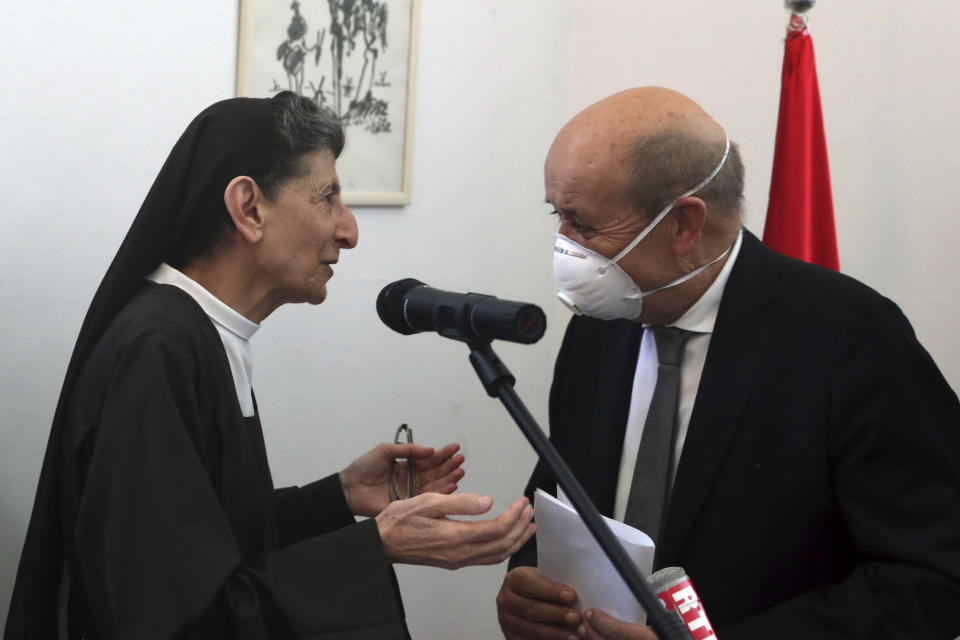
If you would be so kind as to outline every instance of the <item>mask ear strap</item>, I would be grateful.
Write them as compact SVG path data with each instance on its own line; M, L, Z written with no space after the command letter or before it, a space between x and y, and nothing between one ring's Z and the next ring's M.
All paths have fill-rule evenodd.
M653 290L643 291L639 297L643 297L664 289L679 285L689 280L699 274L712 265L721 260L732 250L733 245L731 245L715 259L689 273L675 281Z
M622 251L608 261L601 269L601 273L612 265L617 263L645 238L656 226L672 209L676 201L674 201L659 213L656 218L629 243Z
M724 165L729 154L730 144L729 138L725 136L725 147L723 155L719 162L707 177L695 186L681 194L668 205L619 253L608 261L600 270L601 273L605 272L608 267L618 262L642 241L673 208L679 200L695 193L708 184L718 173Z

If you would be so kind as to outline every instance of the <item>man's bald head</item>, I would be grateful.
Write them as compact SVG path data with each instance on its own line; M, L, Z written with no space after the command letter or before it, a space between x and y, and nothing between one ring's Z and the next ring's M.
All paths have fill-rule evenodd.
M558 139L566 135L588 135L598 142L605 141L620 147L630 138L636 138L662 132L666 130L682 130L706 139L718 139L722 146L724 131L698 104L676 91L659 87L639 87L618 92L586 108L571 119L558 135Z
M584 109L563 127L553 143L548 160L561 156L606 175L612 188L621 189L623 198L649 220L673 199L705 178L720 161L724 151L725 131L699 105L676 91L658 87L640 87L619 92ZM709 216L708 227L718 223L727 227L733 222L739 223L743 186L743 168L736 145L731 144L730 153L724 166L712 182L693 195L704 200L715 216Z

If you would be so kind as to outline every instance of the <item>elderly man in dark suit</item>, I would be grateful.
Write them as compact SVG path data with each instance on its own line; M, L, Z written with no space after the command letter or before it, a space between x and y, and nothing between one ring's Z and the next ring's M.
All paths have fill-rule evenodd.
M724 639L954 639L960 629L960 403L894 303L851 278L773 253L740 225L743 167L724 130L690 99L667 89L649 87L620 92L584 110L560 131L545 162L546 199L561 220L553 264L561 299L580 314L571 320L557 361L550 403L551 438L601 512L641 527L657 541L656 567L683 566L691 577L718 637ZM618 621L599 610L577 611L575 587L554 583L537 574L535 538L515 555L496 602L506 638L655 638L650 628ZM556 481L541 463L526 489L556 491Z

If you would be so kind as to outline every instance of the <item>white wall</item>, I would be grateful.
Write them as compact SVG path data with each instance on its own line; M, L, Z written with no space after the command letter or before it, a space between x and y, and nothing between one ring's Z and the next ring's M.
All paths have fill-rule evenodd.
M575 111L620 88L643 84L674 86L702 103L741 145L747 169L748 227L761 232L776 118L785 13L779 0L736 3L539 0L423 0L412 203L407 209L359 209L360 246L344 255L324 306L281 308L254 339L255 380L276 482L303 482L340 467L406 421L423 443L461 442L468 457L464 490L490 493L501 510L520 492L534 459L499 403L485 397L466 360L466 348L431 336L400 337L381 326L372 309L376 294L386 282L411 275L443 288L478 291L540 303L550 315L551 329L538 345L499 347L534 415L544 423L549 373L565 316L551 300L550 223L543 200L541 161L556 129ZM0 0L0 42L0 195L0 297L4 302L0 379L0 617L3 621L60 381L87 303L167 152L190 118L207 104L232 94L237 9L232 0L130 2L115 0L33 3ZM910 10L902 2L826 1L817 4L812 21L829 146L842 268L900 303L954 388L960 387L960 342L952 325L960 295L950 243L960 229L956 216L959 130L954 123L958 70L950 29L960 10L945 2L927 11ZM504 567L468 569L456 572L402 567L399 571L413 637L486 639L497 635L493 601Z

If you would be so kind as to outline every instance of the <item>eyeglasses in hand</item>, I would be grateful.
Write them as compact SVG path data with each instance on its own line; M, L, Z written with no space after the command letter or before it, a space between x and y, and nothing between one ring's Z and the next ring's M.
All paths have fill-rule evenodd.
M401 494L400 485L400 468L397 459L393 461L391 469L390 488L390 501L405 499L413 496L416 490L416 468L415 461L411 458L405 459L406 471L405 486L406 492ZM394 444L413 444L413 435L412 430L405 422L397 428L394 439Z

